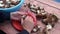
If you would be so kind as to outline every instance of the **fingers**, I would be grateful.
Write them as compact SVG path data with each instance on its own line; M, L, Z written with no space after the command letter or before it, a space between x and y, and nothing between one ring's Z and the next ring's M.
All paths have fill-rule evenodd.
M18 14L23 15L27 13L23 12L25 13L18 11L14 12L11 12L11 14Z
M25 19L26 24L27 22L30 22L31 24L34 24L32 17L28 16ZM26 22L26 21L28 21Z
M18 12L12 12L10 15L12 20L13 19L18 20L22 17L20 16L25 14L25 11L24 13L22 12L17 11Z
M32 18L28 16L27 16L25 20L24 21L23 26L28 29L32 29L34 27L34 23Z
M23 25L24 22L22 21L24 21L22 17L21 20L21 24Z

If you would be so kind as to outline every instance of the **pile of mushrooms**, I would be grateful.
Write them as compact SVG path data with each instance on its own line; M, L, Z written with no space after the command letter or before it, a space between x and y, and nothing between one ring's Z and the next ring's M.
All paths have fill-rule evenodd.
M32 4L28 3L30 4L27 4L28 8L34 13L36 14L36 18L39 19L41 19L42 23L46 25L47 26L43 29L46 30L48 30L44 32L46 32L52 29L54 26L56 22L57 24L58 20L58 19L56 15L46 12L43 7L38 7L40 6L37 7L36 5ZM32 30L35 32L38 30L35 28ZM40 26L39 25L39 27L40 27ZM38 28L38 27L37 26L37 28Z
M21 1L19 0L0 0L0 8L7 8L12 7L16 5Z

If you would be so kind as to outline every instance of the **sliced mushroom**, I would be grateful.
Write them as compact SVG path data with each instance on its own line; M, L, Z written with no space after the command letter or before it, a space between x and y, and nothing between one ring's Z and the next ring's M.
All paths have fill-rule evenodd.
M0 8L3 8L4 6L4 4L0 4Z
M33 4L29 4L31 3L27 4L29 9L34 13L36 14L37 12L37 6Z
M3 1L0 1L0 4L3 4Z
M34 8L30 9L33 13L37 14L36 9L32 9Z
M37 32L40 30L41 26L37 25L38 26L34 27L32 31L31 30L32 33Z
M19 3L21 1L19 0L10 0L13 5L15 5Z
M42 32L44 34L49 34L49 32L47 28L48 27L45 27Z
M0 0L0 8L8 8L13 6L14 4L14 6L18 4L20 1L21 0Z
M32 4L30 7L31 9L36 7L35 6L35 5Z
M40 14L42 12L39 10L37 10L37 14Z
M6 0L6 3L9 4L12 2L10 0Z
M37 27L40 28L42 27L38 25Z
M51 24L47 24L49 25L46 25L48 31L52 29L52 25Z
M49 14L49 16L48 14L46 19L42 19L42 23L45 23L43 24L48 25L48 23L52 25L50 26L54 27L55 23L57 23L58 21L58 19L55 15Z
M48 13L39 13L41 14L37 14L36 17L38 19L43 19L47 18L46 14Z
M36 15L37 19L41 19L39 18L44 19L48 16L46 16L47 14L47 12L46 11L41 9L38 7L40 9L37 10L37 14Z
M38 30L34 28L33 31L36 32Z
M52 14L52 22L58 22L58 20L57 16Z

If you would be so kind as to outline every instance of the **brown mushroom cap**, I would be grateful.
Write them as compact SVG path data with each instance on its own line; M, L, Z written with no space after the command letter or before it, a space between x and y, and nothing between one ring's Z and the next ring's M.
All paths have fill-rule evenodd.
M48 23L52 25L53 28L56 22L57 23L58 22L58 18L54 15L52 14L48 14L46 19L43 19L42 22L43 23L46 25L48 25Z

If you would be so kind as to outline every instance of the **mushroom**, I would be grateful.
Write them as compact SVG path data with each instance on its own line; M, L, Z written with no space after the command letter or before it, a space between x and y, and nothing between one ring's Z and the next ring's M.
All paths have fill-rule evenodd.
M4 6L4 4L0 4L0 7L3 8Z
M49 34L49 32L47 28L48 27L45 27L42 32L44 34Z
M51 30L52 29L52 25L51 24L47 24L49 25L46 25L47 30Z
M21 1L19 0L10 0L11 2L11 4L15 5L19 3Z
M32 4L28 3L30 4L27 4L28 8L32 9L36 9L38 7L36 5Z
M53 28L55 24L56 23L58 22L58 19L55 15L51 14L47 14L47 18L43 19L42 18L42 23L44 23L46 25L50 24Z
M2 2L4 1L0 1L0 4L4 3Z
M0 7L3 8L5 4L3 4L3 1L0 1Z
M0 0L0 8L8 8L16 5L21 1L19 0Z
M58 19L56 15L52 14L52 22L58 22Z
M49 32L52 28L51 24L47 24L49 25L46 25L42 32L44 34L49 34Z
M41 12L38 14L36 14L36 18L39 19L43 19L47 18L46 14L47 15L46 11L45 13L41 13Z
M35 8L35 5L31 4L30 8L33 9L31 8Z
M41 26L37 25L35 25L37 26L33 28L32 33L34 32L38 32L40 30Z
M33 31L36 32L38 30L34 28Z
M27 4L28 8L34 13L36 14L37 12L36 13L37 9L37 6L33 4L29 4L31 3Z
M42 8L38 7L36 17L38 20L41 19L45 19L46 18L47 12L43 9L45 8Z
M33 33L37 32L37 28L34 27L31 32L32 33Z
M37 27L40 28L42 27L38 25Z
M12 2L10 0L6 0L6 3L10 4Z

